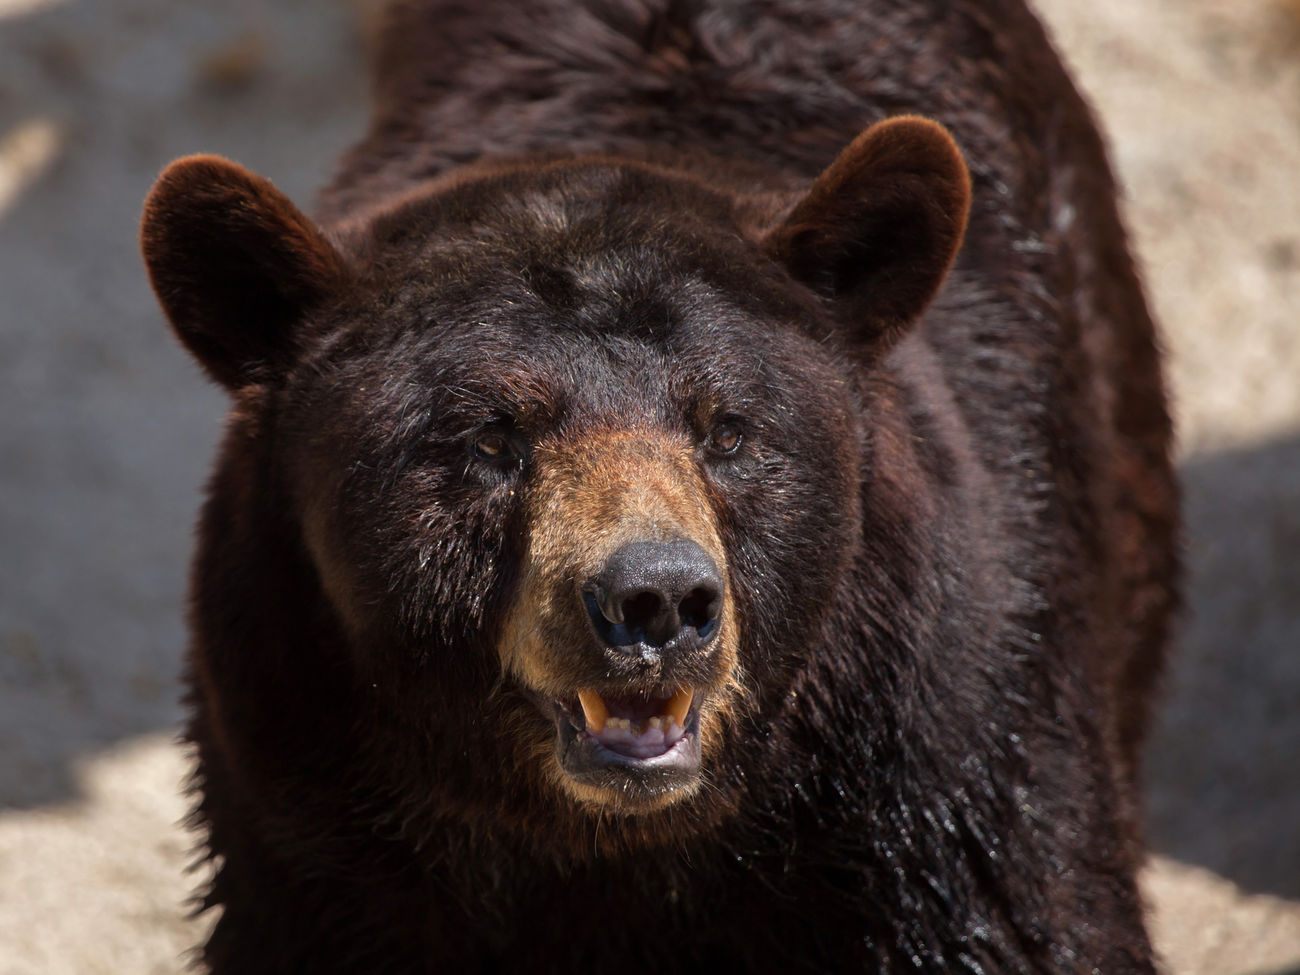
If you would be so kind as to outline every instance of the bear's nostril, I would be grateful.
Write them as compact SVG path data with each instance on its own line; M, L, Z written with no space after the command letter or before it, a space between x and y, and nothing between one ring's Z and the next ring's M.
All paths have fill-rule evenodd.
M652 592L639 592L631 595L622 602L622 613L623 621L630 627L646 630L650 629L658 618L663 615L664 604L659 594Z
M720 591L710 586L701 586L690 591L680 604L678 613L683 624L694 628L702 633L705 628L716 621L721 611Z

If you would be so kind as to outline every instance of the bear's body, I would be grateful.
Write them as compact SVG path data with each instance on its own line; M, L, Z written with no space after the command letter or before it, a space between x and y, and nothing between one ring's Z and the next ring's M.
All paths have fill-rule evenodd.
M182 339L236 400L201 525L193 588L192 684L203 823L219 865L208 903L224 908L204 954L215 973L513 971L1152 972L1136 886L1135 758L1173 604L1176 501L1157 353L1098 134L1041 29L1019 0L715 0L487 0L472 4L399 4L379 56L376 123L323 196L318 229L266 183L219 159L183 160L161 178L146 211L143 246L157 292Z

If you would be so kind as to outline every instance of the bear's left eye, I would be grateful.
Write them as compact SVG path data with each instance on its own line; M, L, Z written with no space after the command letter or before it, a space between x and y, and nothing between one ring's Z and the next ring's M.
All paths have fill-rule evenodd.
M743 441L743 434L739 420L729 419L721 422L714 426L708 437L708 447L714 454L724 456L734 454L740 447Z

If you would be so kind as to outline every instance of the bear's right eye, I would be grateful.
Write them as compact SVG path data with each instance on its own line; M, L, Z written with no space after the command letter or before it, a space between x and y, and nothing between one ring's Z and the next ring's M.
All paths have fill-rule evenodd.
M481 460L498 463L510 460L516 454L511 440L505 432L498 430L487 430L479 433L473 443L472 450L475 457Z

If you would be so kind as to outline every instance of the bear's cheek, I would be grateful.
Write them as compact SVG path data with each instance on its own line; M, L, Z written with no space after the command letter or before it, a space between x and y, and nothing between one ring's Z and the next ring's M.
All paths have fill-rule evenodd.
M737 613L745 622L744 668L761 704L782 698L786 682L810 647L821 639L824 622L833 614L861 545L860 448L856 430L840 419L847 412L833 403L817 411L815 397L809 397L796 429L771 432L752 467L717 485L717 492L726 499L728 514L722 525L725 547L732 553L731 566Z
M741 705L740 624L717 517L691 444L654 430L602 430L539 445L535 452L525 517L527 539L511 603L506 608L498 645L501 666L552 723L553 750L535 773L579 802L642 809L666 804L691 794ZM535 757L537 741L519 741L520 749Z
M344 627L353 657L364 679L414 673L440 672L448 667L464 672L473 655L466 648L466 640L500 625L503 568L517 560L512 494L505 488L491 489L465 479L458 464L441 457L417 457L401 462L390 451L371 450L346 456L306 448L296 456L294 492L302 536L324 593ZM479 676L489 680L499 670L490 656L479 655Z

